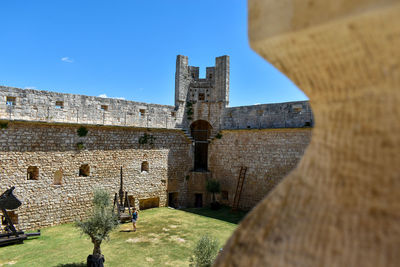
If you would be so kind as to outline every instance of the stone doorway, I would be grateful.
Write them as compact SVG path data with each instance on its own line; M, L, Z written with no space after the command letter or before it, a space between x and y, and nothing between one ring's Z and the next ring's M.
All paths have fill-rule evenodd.
M197 120L191 124L190 129L191 127L191 135L195 141L194 158L194 171L208 171L208 139L210 138L212 126L207 121L201 120Z
M174 208L178 208L178 192L173 192L168 194L168 206Z
M203 207L203 194L199 193L196 193L195 196L195 208L199 208Z

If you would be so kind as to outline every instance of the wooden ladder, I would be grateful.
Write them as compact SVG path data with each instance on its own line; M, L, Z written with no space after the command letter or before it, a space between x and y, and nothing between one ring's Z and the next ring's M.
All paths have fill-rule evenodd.
M232 210L234 211L238 210L240 198L242 190L245 177L247 169L247 167L242 166L239 173L238 181L235 195L233 203Z

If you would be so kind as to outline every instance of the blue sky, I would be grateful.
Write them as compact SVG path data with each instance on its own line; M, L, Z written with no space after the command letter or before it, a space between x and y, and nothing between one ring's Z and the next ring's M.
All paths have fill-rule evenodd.
M200 75L204 77L206 66L214 66L216 56L230 55L230 106L234 106L302 100L308 99L291 81L250 49L247 37L247 1L241 0L148 0L144 1L128 0L109 1L75 0L1 0L0 8L0 85L96 96L122 97L129 100L170 105L174 105L175 60L178 54L189 56L189 64L201 68Z

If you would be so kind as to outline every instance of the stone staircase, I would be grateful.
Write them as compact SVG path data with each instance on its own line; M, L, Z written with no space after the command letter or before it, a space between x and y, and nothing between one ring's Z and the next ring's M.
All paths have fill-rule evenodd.
M185 129L181 126L179 126L175 127L179 130L181 130L187 139L188 139L192 142L194 142L194 140L190 133L187 129Z
M175 127L179 130L181 130L188 139L192 142L194 142L194 140L192 136L191 135L190 130L186 129L181 126L179 126ZM215 136L219 133L219 130L214 130L214 128L211 132L210 137L207 139L208 143L211 143L214 138L215 140Z

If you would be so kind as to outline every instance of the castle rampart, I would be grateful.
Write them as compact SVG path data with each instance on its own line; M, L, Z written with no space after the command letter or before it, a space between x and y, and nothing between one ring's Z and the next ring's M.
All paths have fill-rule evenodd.
M187 57L178 55L176 64L175 106L150 104L118 99L58 93L45 91L29 90L0 86L0 192L11 186L16 186L16 194L23 199L24 205L14 213L20 220L19 228L30 229L72 221L78 216L83 218L91 205L90 200L93 189L100 186L111 192L118 192L120 167L123 168L125 189L136 207L143 208L169 205L177 207L206 205L211 199L205 188L206 180L213 178L220 181L222 193L218 197L223 204L231 205L236 187L239 169L243 166L248 167L240 208L250 209L269 192L298 162L310 140L313 117L309 103L305 101L235 107L229 107L229 56L218 57L214 67L207 67L205 78L199 78L199 67L189 66ZM87 136L80 136L76 130L83 125L88 131Z
M272 104L265 104L248 106L232 107L226 108L221 119L221 129L257 129L280 128L295 128L310 127L314 125L314 120L311 108L308 101L297 101L295 102L291 102Z
M175 128L182 121L182 114L172 106L143 103L118 99L68 94L45 91L22 89L0 86L0 119L5 120L37 121L41 122L60 123L73 123L99 125L130 126L149 128Z

